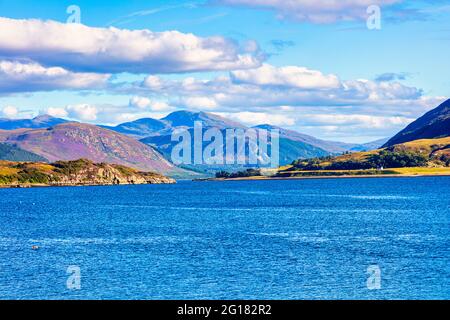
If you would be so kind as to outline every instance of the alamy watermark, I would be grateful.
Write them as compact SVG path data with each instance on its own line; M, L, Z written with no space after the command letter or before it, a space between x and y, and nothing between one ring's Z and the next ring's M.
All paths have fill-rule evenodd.
M66 273L70 276L67 278L66 285L67 289L72 290L81 290L81 270L80 266L72 265L67 268Z
M372 290L377 290L381 289L381 270L379 266L377 265L372 265L368 266L367 271L368 276L366 286L367 284L367 289Z
M381 21L382 17L381 12L381 7L377 5L372 5L367 8L367 12L368 16L366 24L368 29L371 30L381 30Z
M173 131L171 138L171 142L178 142L172 149L171 156L172 162L177 165L247 165L263 167L270 167L274 168L279 166L279 129L270 130L249 128L227 129L210 128L204 129L202 121L195 121L193 129L177 129Z
M81 24L81 10L79 6L75 5L71 5L67 7L66 12L69 16L66 21L66 23L72 23Z

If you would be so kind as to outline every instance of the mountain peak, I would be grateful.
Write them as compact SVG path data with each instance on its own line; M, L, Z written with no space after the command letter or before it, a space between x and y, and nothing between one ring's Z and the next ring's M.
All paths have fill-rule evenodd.
M204 127L216 127L220 129L231 128L245 128L245 126L239 122L233 121L213 113L205 112L196 112L185 110L179 110L171 113L161 120L166 121L173 127L187 127L191 128L194 127L194 123L198 121L202 122Z
M32 119L35 121L47 121L52 119L56 119L56 118L47 114L41 114L43 115L39 115Z
M388 141L383 147L388 147L397 144L422 139L428 139L445 137L450 136L450 98L441 104L436 108L428 112L424 115L413 122Z
M34 129L47 128L63 123L68 122L67 120L56 118L46 114L42 114L32 119L1 119L0 124L0 129L5 130L11 130L23 128L29 128Z

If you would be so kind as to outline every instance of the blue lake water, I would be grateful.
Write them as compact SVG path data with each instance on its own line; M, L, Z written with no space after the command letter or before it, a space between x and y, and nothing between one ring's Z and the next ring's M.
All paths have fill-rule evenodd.
M153 185L131 186L23 189L0 189L0 299L407 299L450 299L450 177L432 177L427 178L338 179L220 182L181 182L176 185ZM369 290L367 286L367 268L375 264L380 271L381 289ZM79 290L67 289L68 266L79 266L81 274ZM39 250L32 250L33 245L39 246Z

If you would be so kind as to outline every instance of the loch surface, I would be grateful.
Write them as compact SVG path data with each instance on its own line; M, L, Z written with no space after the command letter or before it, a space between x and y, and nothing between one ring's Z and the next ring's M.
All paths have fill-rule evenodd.
M424 177L420 178L338 179L268 181L180 182L176 185L158 185L13 189L0 189L0 299L450 299L450 177ZM381 288L373 289L378 280ZM380 270L379 276L373 270Z

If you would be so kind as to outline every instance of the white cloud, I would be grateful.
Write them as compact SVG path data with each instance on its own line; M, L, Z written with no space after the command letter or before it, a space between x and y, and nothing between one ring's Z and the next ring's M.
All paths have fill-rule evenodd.
M114 28L98 28L90 27L80 24L65 24L54 21L28 20L20 20L5 18L0 18L0 56L9 57L13 59L29 59L48 66L59 66L74 71L114 73L124 72L137 73L168 73L202 71L242 69L255 67L260 65L260 58L252 54L241 52L241 48L234 42L220 36L204 38L176 31L158 32L153 32L149 30L130 30Z
M153 76L151 82L158 85L148 85L149 81L144 81L132 90L142 94L158 96L163 95L169 99L169 103L177 108L204 109L205 101L213 101L214 112L251 125L265 123L287 127L316 136L337 140L355 141L354 136L362 137L360 141L386 137L393 135L415 119L444 101L445 97L424 96L421 89L394 81L388 82L380 82L363 79L343 80L301 67L292 67L293 73L286 73L286 69L264 65L270 71L268 76L258 74L261 68L242 72L230 72L230 76L221 76L207 80L190 77L176 80ZM309 70L315 81L295 81L303 75L302 70ZM324 83L328 82L319 80L323 77L330 80L328 88ZM189 99L189 105L185 103ZM237 73L241 78L236 77Z
M169 99L171 104L178 107L195 109L208 108L217 111L238 110L254 111L254 109L264 109L282 106L293 107L337 108L341 110L351 110L359 112L365 108L369 114L388 112L399 113L407 113L413 111L417 114L438 100L430 97L424 97L422 90L404 85L398 82L377 82L363 79L353 80L339 80L335 75L325 75L319 71L294 66L286 67L275 67L266 64L261 68L236 72L231 72L229 76L222 76L209 80L198 79L191 77L179 80L170 80L159 77L152 76L150 81L147 77L141 85L130 90L143 94L159 96L163 95Z
M130 106L135 107L140 109L144 109L150 107L151 103L150 99L144 97L135 96L131 98L129 104Z
M157 112L161 112L171 110L173 109L170 105L163 101L155 101L151 103L150 108L152 111Z
M414 119L396 116L387 117L356 114L311 114L305 115L298 122L308 126L340 126L338 127L346 126L359 127L362 129L366 128L377 129L382 129L396 127L403 127L414 121Z
M63 108L55 107L50 107L44 112L47 114L53 117L62 118L64 118L68 116L68 112Z
M72 89L76 90L87 89L96 89L104 87L110 76L106 74L84 73L77 73L71 72L59 67L52 67L48 68L34 62L21 62L4 60L0 62L0 92L26 92L65 89Z
M402 0L211 0L211 2L232 6L241 6L276 11L278 19L288 19L298 21L304 21L321 24L326 23L332 23L338 21L362 20L367 18L367 8L372 5L377 5L381 7L390 5L402 2Z
M235 113L222 113L221 115L235 120L246 124L252 126L262 124L267 124L279 126L291 126L295 125L295 119L287 115L279 114L275 114L260 112L239 112Z
M130 99L129 106L132 108L136 108L144 110L145 109L157 112L171 110L172 108L169 104L163 101L154 101L146 97L136 96L135 96Z
M172 111L173 107L163 101L151 101L148 107L142 109L129 104L128 105L92 104L84 103L64 106L50 107L41 111L41 114L48 114L54 117L67 118L76 121L85 122L95 124L113 125L142 118L160 118L167 114L168 111Z
M191 97L182 97L181 100L180 104L184 104L187 108L192 109L201 110L210 109L214 109L217 107L217 103L214 99L207 97L197 96L193 96Z
M97 115L98 111L96 107L92 105L86 104L78 104L76 105L70 105L65 108L70 118L78 119L84 121L93 121L97 119Z
M340 82L337 76L333 75L323 75L320 71L312 70L302 67L292 66L278 67L278 68L268 64L265 64L256 69L235 71L231 72L232 80L236 83L242 83L266 86L281 86L308 89L324 89L337 88L340 86Z
M157 76L149 76L145 78L144 83L145 86L152 89L160 89L162 85L162 79Z
M18 114L18 109L16 107L12 106L7 106L2 109L2 114L8 118L15 118Z

